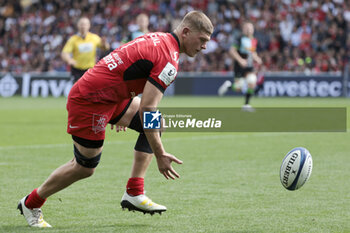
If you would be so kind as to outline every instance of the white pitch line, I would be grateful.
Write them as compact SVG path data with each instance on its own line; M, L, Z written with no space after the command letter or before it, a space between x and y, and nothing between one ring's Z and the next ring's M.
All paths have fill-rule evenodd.
M53 148L57 148L68 147L72 146L72 143L68 143L64 144L42 144L30 145L26 145L8 146L4 146L0 147L0 150L4 150L19 149L36 149ZM129 141L115 141L117 142L112 142L114 144L121 144ZM111 142L107 143L105 144L110 144Z
M64 144L46 144L26 145L6 146L1 146L0 149L1 150L22 149L36 149L55 148L59 148L71 146L73 145L70 143L66 143ZM210 136L203 136L187 137L193 140L212 139L222 138L226 138L228 136L226 135L221 135L223 136L217 135L214 135ZM125 140L121 141L112 141L110 142L106 141L105 144L108 145L117 145L129 142L133 142L136 140ZM184 139L184 137L180 137L182 138L173 138L163 139L164 142L170 141L180 141ZM231 136L233 135L228 135Z
M19 149L37 149L48 148L63 147L71 144L37 144L35 145L24 145L8 146L2 146L1 145L0 150L4 150Z
M206 135L187 137L166 138L161 141L165 142L182 141L182 140L187 139L193 140L214 139L236 138L244 138L252 136L279 136L282 134L289 134L291 133L282 132L278 133L274 132L270 133L256 133L240 134L240 133L232 135L233 134L213 135ZM70 143L67 143L63 144L45 144L27 145L5 146L0 146L0 150L24 149L36 149L55 148L70 147L73 145ZM106 141L104 145L118 145L126 143L134 142L136 140L132 139L134 140L111 141L110 142Z

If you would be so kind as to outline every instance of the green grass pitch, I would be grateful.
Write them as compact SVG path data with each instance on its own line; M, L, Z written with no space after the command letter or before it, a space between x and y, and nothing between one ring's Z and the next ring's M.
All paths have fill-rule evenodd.
M158 171L154 159L148 171L145 183L146 194L156 202L166 205L169 210L163 214L151 216L136 212L122 211L119 203L129 176L132 162L134 141L137 135L131 130L117 134L107 129L106 142L101 162L93 176L78 182L66 189L50 197L43 207L43 211L46 221L53 225L53 229L31 229L16 209L17 203L20 199L42 183L54 169L73 158L71 137L66 132L65 98L27 98L0 98L0 232L171 232L181 233L194 232L278 232L350 232L350 138L349 127L346 133L164 133L163 140L166 150L184 161L184 165L173 165L182 178L175 180L166 180ZM283 158L288 151L296 146L303 146L309 149L313 157L314 166L310 180L298 191L289 191L283 188L279 180L279 169ZM350 99L297 98L257 98L251 101L255 107L347 107L349 116ZM191 106L196 107L241 107L242 98L188 97L165 97L160 106L179 107Z

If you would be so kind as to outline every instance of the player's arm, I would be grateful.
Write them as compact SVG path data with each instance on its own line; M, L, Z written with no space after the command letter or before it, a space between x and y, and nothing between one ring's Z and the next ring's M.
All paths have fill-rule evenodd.
M258 56L257 52L254 51L252 54L253 60L259 64L260 66L262 63L262 59Z
M163 93L154 85L147 81L145 86L143 92L141 100L139 112L140 114L140 118L143 125L143 112L146 111L155 111L159 103L163 96ZM151 147L156 157L160 156L165 153L164 147L163 147L159 133L156 130L152 131L154 130L145 132L146 136Z
M70 53L64 52L62 50L61 55L61 57L63 61L65 61L68 65L73 66L77 65L76 64L76 62L72 57Z
M247 65L247 60L241 57L238 52L236 48L237 47L231 46L230 51L229 49L229 54L231 57L232 58L239 63L242 67L246 67Z
M65 45L61 53L61 56L62 60L66 62L67 64L71 66L75 66L76 64L76 62L71 55L71 54L73 50L73 45L72 38L70 38Z
M104 37L101 37L101 49L105 51L108 51L110 49L110 45L107 40L106 37L102 36Z
M173 161L179 164L182 164L182 161L178 159L174 156L166 152L163 145L158 131L149 131L145 130L146 137L156 157L158 166L160 173L164 175L165 178L169 178L173 179L177 176L179 179L179 174L172 168L171 163ZM143 126L143 111L155 110L163 96L163 93L154 85L148 81L145 86L142 97L139 111L142 124Z

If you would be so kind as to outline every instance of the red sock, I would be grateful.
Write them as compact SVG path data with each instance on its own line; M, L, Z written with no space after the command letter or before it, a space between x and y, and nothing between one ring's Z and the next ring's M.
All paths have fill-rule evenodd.
M34 189L31 193L27 198L25 202L25 206L30 209L36 208L40 208L44 203L46 200L47 199L42 199L37 193L37 189Z
M129 195L136 196L143 194L144 194L144 178L136 177L131 177L133 178L129 178L126 188Z

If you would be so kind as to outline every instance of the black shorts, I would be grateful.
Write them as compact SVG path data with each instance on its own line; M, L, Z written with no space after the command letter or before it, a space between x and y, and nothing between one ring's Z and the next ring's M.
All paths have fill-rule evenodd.
M234 67L234 77L237 78L242 78L246 76L248 72L249 73L254 71L254 67L241 67L238 62L235 62Z
M79 78L83 76L83 74L89 69L85 69L83 70L72 67L71 68L71 74L73 79L73 83L77 82Z

